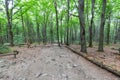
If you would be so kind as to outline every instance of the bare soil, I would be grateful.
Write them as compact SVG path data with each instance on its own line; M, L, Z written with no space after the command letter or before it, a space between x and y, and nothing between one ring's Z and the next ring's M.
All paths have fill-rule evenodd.
M118 71L120 71L120 55L118 50L111 49L113 48L118 49L118 45L113 45L111 46L105 46L104 48L104 52L98 52L98 48L99 47L95 46L91 48L89 46L87 49L88 52L87 53L88 57L92 57L96 59L104 64L105 64ZM80 45L71 45L69 46L80 52Z
M108 72L107 71L100 68L93 64L81 57L75 54L69 50L64 47L59 47L51 45L47 45L49 46L40 46L29 48L29 49L25 47L14 47L13 49L17 50L20 52L15 60L13 57L14 56L1 57L0 60L0 80L120 80L120 78Z

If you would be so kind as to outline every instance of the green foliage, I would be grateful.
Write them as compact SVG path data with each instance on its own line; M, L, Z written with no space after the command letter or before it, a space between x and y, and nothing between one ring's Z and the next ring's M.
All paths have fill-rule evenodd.
M4 45L0 45L0 54L3 53L7 53L11 51L12 50L8 47Z
M16 45L24 43L24 37L21 35L23 34L19 35L15 35L14 38L14 44L16 44Z
M14 34L14 42L15 44L19 44L24 43L25 36L24 38L23 33L24 33L23 31L25 31L25 35L27 39L29 35L28 28L31 28L30 34L32 34L29 36L36 39L37 29L37 24L39 24L39 27L41 39L40 40L44 39L43 38L42 31L46 23L46 27L47 39L50 40L51 36L50 31L52 26L53 28L54 39L56 40L57 37L56 32L56 27L55 23L56 19L55 14L54 1L56 1L58 5L57 7L58 12L59 24L59 34L63 36L63 38L66 34L67 18L67 1L65 0L14 0L14 5L12 9L13 9L12 22L12 30ZM111 25L117 23L113 20L120 19L119 13L120 7L120 1L118 0L107 0L106 18L106 24L108 20L109 15L110 16L111 16ZM70 0L70 14L69 27L73 29L73 33L75 34L75 32L74 30L77 29L77 34L79 37L80 29L78 15L78 13L76 5L78 6L78 0ZM8 29L7 25L7 21L4 4L1 4L0 5L0 9L2 9L2 11L0 11L0 37L2 36L7 42L6 37L8 37L7 30ZM102 0L97 0L95 3L95 12L94 21L95 29L99 31L100 21L100 16L102 9ZM91 4L92 4L91 0L85 0L85 14L86 26L86 30L87 40L89 36L89 24L86 23L89 23L90 23L91 15ZM114 29L115 27L116 26L111 26L111 35ZM21 16L22 14L23 18L24 30L23 29L22 21ZM86 17L88 14L88 22L87 21ZM99 36L97 31L95 35ZM62 19L62 26L61 23L61 17ZM114 34L112 35L113 37L114 35ZM35 39L34 42L36 41ZM0 1L2 3L1 0ZM76 41L75 43L77 43ZM110 13L111 11L111 14ZM51 24L52 22L52 25Z

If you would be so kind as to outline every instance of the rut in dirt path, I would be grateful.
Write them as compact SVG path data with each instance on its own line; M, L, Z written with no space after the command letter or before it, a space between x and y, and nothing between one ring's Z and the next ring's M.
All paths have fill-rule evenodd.
M5 73L4 71L3 76L0 80L120 80L120 78L119 78L108 72L100 68L93 64L81 57L75 54L67 49L63 47L60 48L56 46L52 46L50 47L39 47L27 49L28 48L20 48L18 49L21 53L17 56L18 58L14 60L10 60L8 61L12 64L9 67L5 68ZM2 70L1 66L0 69Z

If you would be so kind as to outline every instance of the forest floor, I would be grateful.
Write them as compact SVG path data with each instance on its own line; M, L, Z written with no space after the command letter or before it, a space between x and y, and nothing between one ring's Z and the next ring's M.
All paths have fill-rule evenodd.
M110 46L105 46L104 48L104 52L98 52L98 47L97 46L91 47L93 48L88 47L87 50L87 54L86 54L88 58L93 58L93 60L97 60L97 62L101 62L103 64L107 65L107 66L112 68L114 70L120 72L120 54L118 50L115 50L119 48L119 45L112 45ZM70 45L70 47L74 49L76 51L81 53L80 50L80 45Z
M66 48L65 47L61 47L61 48L54 45L48 45L46 46L39 46L30 48L22 47L14 47L11 49L17 50L20 52L17 56L16 60L15 58L14 60L13 56L0 57L0 80L120 80L120 78L119 78L116 76L103 69L102 69L91 63L85 59L80 56L77 55L72 52Z

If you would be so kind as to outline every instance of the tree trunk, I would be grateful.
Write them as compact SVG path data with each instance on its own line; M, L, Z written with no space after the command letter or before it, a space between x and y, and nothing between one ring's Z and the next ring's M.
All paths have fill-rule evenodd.
M13 38L12 25L12 14L10 14L9 9L8 5L9 7L9 0L5 0L5 6L7 18L8 24L7 23L8 28L8 32L10 41L10 45L13 46L14 45L13 42Z
M47 41L46 30L46 24L43 24L43 30L42 28L43 38L43 42L46 46Z
M85 31L85 22L84 9L84 0L80 0L78 1L79 3L79 11L78 9L79 16L80 28L80 32L81 46L81 52L87 53L85 52L87 52L86 45Z
M25 42L27 41L26 36L26 32L24 24L24 21L22 13L22 8L21 11L21 15L22 27L24 39L24 43Z
M68 7L67 12L67 40L66 45L69 45L69 12L70 4L70 0L67 0L67 9Z
M92 16L89 29L89 47L92 47L94 45L92 44L93 38L93 25L94 21L93 23L94 19L93 21L94 17L94 12L95 0L91 0L92 2L92 11L91 9Z
M0 37L0 44L3 44L3 38L1 34ZM2 23L0 21L0 31L2 34Z
M54 39L53 36L54 38L53 31L53 22L51 22L51 27L50 31L51 37L51 45L54 41Z
M118 28L118 19L117 22L115 24L115 33L114 40L114 44L118 43L117 42L117 38Z
M37 41L40 45L40 37L41 39L40 32L40 25L37 18L37 14L36 17L36 25L37 29L36 27L37 39Z
M104 29L105 21L105 17L106 5L106 0L102 0L103 4L102 3L102 7L101 20L100 29L99 38L99 42L98 51L104 52L102 51L104 51L103 48L104 35Z
M30 22L28 18L28 15L27 18L26 22L28 23L26 23L27 29L27 42L30 43L32 42L31 37L32 33L31 35L30 25L31 26Z
M107 45L109 45L110 39L110 24L111 22L110 17L110 13L109 15L108 21L107 32L107 40L106 41Z
M55 0L54 4L56 15L56 24L57 30L57 34L58 46L60 46L59 37L59 26L58 17L57 4Z
M118 33L118 40L120 44L120 22L119 20L119 24Z
M76 42L77 39L77 29L75 25L74 30L74 35L75 37L74 38Z
M61 44L63 44L63 35L62 37L63 33L62 24L62 19L63 19L61 15L60 25L61 24L60 30L61 32L60 31L61 40Z
M47 34L46 30L47 26L47 16L45 12L44 14L44 22L42 30L43 40L43 42L46 46L47 40Z

